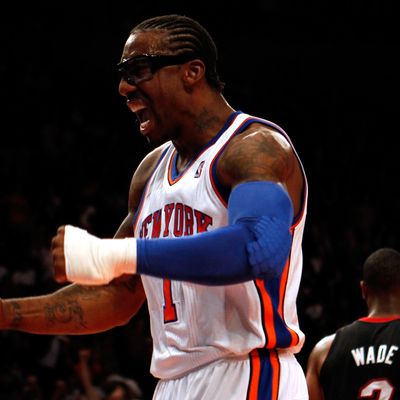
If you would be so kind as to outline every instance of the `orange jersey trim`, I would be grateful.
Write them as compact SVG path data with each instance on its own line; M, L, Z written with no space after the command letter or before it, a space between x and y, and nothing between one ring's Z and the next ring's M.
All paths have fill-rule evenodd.
M278 354L276 350L267 351L260 349L255 349L249 354L250 370L249 385L246 400L277 400L279 395L280 365ZM259 387L263 387L267 392L260 393Z
M268 348L274 348L276 344L276 334L275 327L273 319L273 308L272 301L265 287L264 279L256 279L255 282L261 296L261 300L263 305L264 313L263 320L264 330L266 338L266 342L265 346Z
M258 400L258 391L261 372L261 367L260 358L258 354L257 350L253 350L249 355L250 359L250 364L251 368L248 393L247 398L247 400Z

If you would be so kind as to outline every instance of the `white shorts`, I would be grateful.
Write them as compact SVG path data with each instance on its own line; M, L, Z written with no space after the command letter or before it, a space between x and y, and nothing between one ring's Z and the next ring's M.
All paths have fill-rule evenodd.
M308 392L304 372L294 355L287 351L280 351L256 350L250 355L240 358L218 360L177 379L159 380L152 400L255 400L259 399L268 400L308 400Z

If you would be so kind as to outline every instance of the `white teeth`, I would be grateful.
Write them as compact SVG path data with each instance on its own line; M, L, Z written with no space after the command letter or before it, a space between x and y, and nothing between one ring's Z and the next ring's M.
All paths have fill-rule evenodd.
M150 120L147 120L140 123L140 129L141 131L145 130L147 126L150 122Z

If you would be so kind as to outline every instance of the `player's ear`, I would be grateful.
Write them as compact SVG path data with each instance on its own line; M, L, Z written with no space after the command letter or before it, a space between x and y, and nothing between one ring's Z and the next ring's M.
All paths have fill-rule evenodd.
M204 62L198 59L196 59L189 62L185 65L183 78L184 80L185 86L190 87L191 87L203 78L205 74L205 67Z
M362 279L360 282L360 284L361 294L363 299L366 300L367 298L367 288L365 283Z

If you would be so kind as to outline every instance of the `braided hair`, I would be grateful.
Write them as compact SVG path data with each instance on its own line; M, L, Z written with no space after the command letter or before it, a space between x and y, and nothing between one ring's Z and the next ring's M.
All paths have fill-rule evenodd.
M175 54L180 54L190 52L196 53L194 54L205 63L206 69L205 77L208 83L220 93L224 87L224 83L220 81L216 68L217 56L217 48L211 36L201 24L190 18L182 15L172 14L170 15L158 16L145 20L137 25L131 30L131 34L139 32L158 30L167 31L166 39L168 48Z

